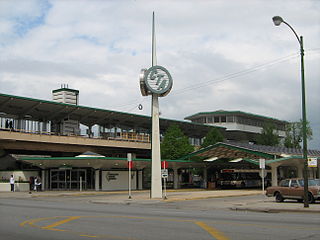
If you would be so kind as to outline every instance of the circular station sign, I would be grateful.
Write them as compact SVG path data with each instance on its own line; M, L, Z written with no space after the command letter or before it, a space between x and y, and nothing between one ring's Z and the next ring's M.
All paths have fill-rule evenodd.
M154 66L150 68L144 73L144 80L146 88L152 93L158 94L163 96L167 95L170 91L172 87L173 83L172 78L168 70L161 66Z

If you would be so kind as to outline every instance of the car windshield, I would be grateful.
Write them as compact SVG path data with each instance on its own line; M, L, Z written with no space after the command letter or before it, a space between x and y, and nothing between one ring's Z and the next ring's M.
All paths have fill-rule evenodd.
M308 186L320 186L320 180L310 179L308 181ZM300 185L300 186L304 186L304 180L300 179L302 180L298 180Z

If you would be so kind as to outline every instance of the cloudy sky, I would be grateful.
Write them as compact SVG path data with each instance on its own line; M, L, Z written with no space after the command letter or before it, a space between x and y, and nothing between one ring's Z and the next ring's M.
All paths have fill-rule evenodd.
M128 1L86 0L0 0L0 93L51 100L51 90L59 88L63 84L80 91L80 105L127 112L146 115L150 115L150 97L142 97L138 85L140 69L151 67L151 30L152 10L156 15L157 61L169 70L174 80L173 89L169 95L160 99L161 117L181 120L185 117L198 112L221 110L238 110L295 122L301 118L301 92L299 44L292 31L285 25L275 27L271 20L273 16L279 15L292 25L299 35L303 35L305 51L305 70L307 102L307 117L311 124L314 135L313 140L309 142L309 147L320 150L320 0L237 0L232 1L204 0L149 1L145 0ZM139 104L143 104L143 110L138 109Z

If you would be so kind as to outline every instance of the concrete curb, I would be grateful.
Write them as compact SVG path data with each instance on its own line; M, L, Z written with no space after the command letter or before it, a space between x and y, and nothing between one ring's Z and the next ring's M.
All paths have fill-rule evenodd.
M320 210L310 209L285 209L267 208L256 208L238 207L231 207L230 210L237 211L244 211L257 212L274 213L288 212L288 213L292 212L301 213L320 213Z

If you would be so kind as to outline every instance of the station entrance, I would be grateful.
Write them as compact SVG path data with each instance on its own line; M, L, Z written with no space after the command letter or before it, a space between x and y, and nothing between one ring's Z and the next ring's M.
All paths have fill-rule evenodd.
M50 185L49 185L51 190L79 190L81 185L81 189L85 190L89 188L91 188L90 183L88 187L88 178L87 169L52 169L50 170L49 181Z

